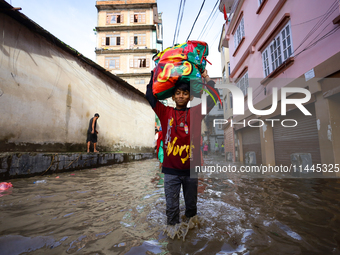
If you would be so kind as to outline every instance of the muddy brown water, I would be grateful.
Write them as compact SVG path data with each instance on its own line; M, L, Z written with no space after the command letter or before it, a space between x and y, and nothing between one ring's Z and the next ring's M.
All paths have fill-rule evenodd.
M336 179L261 179L240 178L236 175L225 174L217 176L201 175L199 184L198 210L203 222L197 227L189 232L185 240L173 240L163 235L163 226L166 221L164 193L157 161L153 159L55 175L10 180L14 187L0 194L0 254L180 254L340 254L340 181ZM181 213L184 214L184 203L181 197Z

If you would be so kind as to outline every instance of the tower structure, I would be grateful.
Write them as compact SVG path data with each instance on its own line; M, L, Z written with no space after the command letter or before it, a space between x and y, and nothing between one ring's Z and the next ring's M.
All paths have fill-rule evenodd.
M97 33L96 58L96 62L112 73L123 79L144 93L146 92L146 85L150 78L150 72L154 66L152 59L153 55L162 50L163 47L162 14L158 12L156 0L126 0L124 1L96 1L96 7L98 11L96 33Z

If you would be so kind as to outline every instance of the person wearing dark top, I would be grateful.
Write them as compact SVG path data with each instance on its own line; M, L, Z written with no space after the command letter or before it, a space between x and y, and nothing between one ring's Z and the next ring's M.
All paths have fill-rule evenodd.
M92 141L94 148L94 152L98 152L96 148L97 142L97 136L98 132L97 127L97 121L99 117L99 115L100 114L96 113L93 118L90 119L89 124L88 130L87 133L87 152L90 152L90 145Z
M175 108L165 106L159 102L152 92L153 78L153 72L151 72L151 79L147 87L146 97L155 113L156 113L160 120L163 132L164 156L162 171L164 174L164 188L166 200L166 205L167 225L176 225L179 221L179 216L180 212L179 205L180 190L182 185L186 209L185 210L185 217L190 218L197 214L197 192L198 182L197 173L195 173L195 166L201 166L200 140L201 136L201 122L204 116L201 113L201 104L187 109L188 102L194 97L190 95L190 85L184 83L176 84L174 89L172 98L176 104ZM206 70L201 74L211 89L214 89L215 83L209 77ZM209 112L214 105L213 98L207 97L207 112Z

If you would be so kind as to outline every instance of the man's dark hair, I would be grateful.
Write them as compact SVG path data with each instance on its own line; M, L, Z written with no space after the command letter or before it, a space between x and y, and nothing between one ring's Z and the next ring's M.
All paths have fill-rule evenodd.
M98 117L99 118L100 117L98 113L95 113L94 117Z
M175 92L178 90L184 91L188 91L190 94L190 84L188 83L177 83L175 86L172 94L175 95Z

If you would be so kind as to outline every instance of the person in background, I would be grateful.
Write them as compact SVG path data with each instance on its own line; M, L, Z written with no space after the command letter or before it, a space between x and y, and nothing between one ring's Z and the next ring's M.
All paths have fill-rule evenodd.
M208 154L208 145L209 144L205 143L203 148L204 154L204 156L207 156Z
M90 151L90 147L91 143L93 143L94 151L95 152L97 153L98 152L96 148L97 142L97 136L98 132L97 127L97 121L99 117L99 115L100 114L96 113L93 118L90 119L89 124L88 130L87 133L87 150L88 154Z
M218 154L219 150L219 145L217 141L215 143L215 154Z

